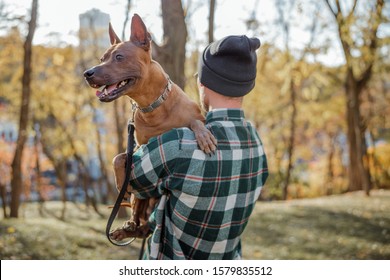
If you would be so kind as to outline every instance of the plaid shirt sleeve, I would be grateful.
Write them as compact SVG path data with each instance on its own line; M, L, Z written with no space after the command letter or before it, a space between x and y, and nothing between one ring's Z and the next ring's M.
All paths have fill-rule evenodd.
M130 183L138 198L155 197L161 197L160 202L152 216L155 229L149 241L147 253L149 259L233 259L240 256L241 246L240 237L247 224L262 187L268 176L267 162L261 141L254 127L245 120L241 110L222 110L210 112L207 117L207 125L218 141L218 147L216 153L212 156L207 156L199 149L192 131L187 128L176 129L152 139L134 154L134 166Z
M167 186L169 177L175 166L179 147L178 144L178 135L176 129L157 137L152 138L147 145L142 145L133 156L133 165L130 183L132 190L136 195L140 199L151 197L160 197L164 192L164 186Z

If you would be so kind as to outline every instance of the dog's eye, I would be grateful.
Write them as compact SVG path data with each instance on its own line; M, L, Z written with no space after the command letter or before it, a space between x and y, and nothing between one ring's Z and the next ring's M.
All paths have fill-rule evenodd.
M118 54L115 56L116 60L120 61L125 57L123 55L119 54Z

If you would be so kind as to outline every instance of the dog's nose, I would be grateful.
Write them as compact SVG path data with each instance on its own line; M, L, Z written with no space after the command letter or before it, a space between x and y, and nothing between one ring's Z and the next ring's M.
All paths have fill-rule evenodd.
M91 78L94 74L95 72L93 68L92 69L86 70L84 73L84 77L89 78Z

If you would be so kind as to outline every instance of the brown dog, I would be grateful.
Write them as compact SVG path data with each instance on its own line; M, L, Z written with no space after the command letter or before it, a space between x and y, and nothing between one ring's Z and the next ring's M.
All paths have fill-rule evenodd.
M173 128L188 127L194 131L199 146L204 152L209 154L216 149L216 140L204 125L204 118L198 105L189 99L182 89L171 82L162 68L151 56L151 38L141 18L136 13L132 19L130 41L122 42L115 33L110 23L109 32L111 44L102 57L100 64L84 72L85 79L91 87L100 89L95 93L101 102L110 102L122 96L126 95L136 102L136 111L134 117L137 144L146 144L150 138L168 131ZM126 154L118 154L113 161L117 189L121 189L125 176L125 168ZM153 201L142 201L136 200L132 217L137 226L144 223L148 216L147 209ZM118 241L124 236L116 236Z

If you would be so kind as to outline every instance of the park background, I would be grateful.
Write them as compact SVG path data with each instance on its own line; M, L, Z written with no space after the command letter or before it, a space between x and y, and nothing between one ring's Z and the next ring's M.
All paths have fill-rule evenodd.
M272 1L258 0L236 1L231 0L69 1L27 0L17 1L0 0L0 188L2 212L0 216L0 259L134 259L138 257L140 240L125 248L118 248L109 244L104 235L105 224L109 213L107 206L114 202L117 194L111 167L112 157L126 149L126 121L131 115L130 101L125 97L109 104L99 103L92 89L87 86L82 76L84 70L96 64L109 43L107 28L109 20L124 41L130 34L129 20L134 13L140 14L153 37L153 58L160 62L173 81L185 89L191 98L198 100L194 76L200 51L210 42L232 34L243 34L259 37L262 43L258 56L256 87L246 98L244 108L246 115L256 126L265 146L270 174L244 236L243 251L245 259L390 259L390 253L390 91L389 68L390 2L382 0L278 0ZM122 212L118 223L129 214Z

